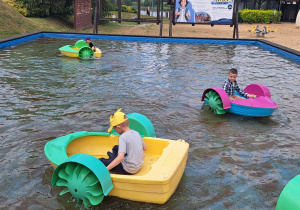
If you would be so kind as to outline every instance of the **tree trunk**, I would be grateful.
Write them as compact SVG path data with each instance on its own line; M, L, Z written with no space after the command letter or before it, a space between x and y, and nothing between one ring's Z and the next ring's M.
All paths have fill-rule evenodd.
M271 7L271 4L273 0L267 0L265 8L267 10L273 9Z
M247 0L244 0L243 9L248 8L247 5Z
M278 10L280 14L281 8L282 0L280 0L279 9ZM278 15L277 23L278 22L280 21L280 15Z
M258 2L258 10L261 9L261 6L264 1L260 0Z
M254 11L256 8L256 6L257 0L254 0L253 7Z

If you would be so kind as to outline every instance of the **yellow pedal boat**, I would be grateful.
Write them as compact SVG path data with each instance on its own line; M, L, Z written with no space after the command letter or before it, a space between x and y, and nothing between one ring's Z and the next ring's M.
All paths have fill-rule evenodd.
M52 185L65 186L67 187L61 194L69 192L79 200L83 200L84 206L87 207L99 204L106 195L113 196L136 201L163 204L169 199L176 189L184 172L188 155L189 144L183 140L172 140L153 137L142 137L148 148L145 152L144 162L141 169L137 174L131 175L124 175L109 173L106 168L98 158L104 157L107 158L107 151L111 150L114 145L118 144L118 135L102 132L91 132L81 131L57 138L48 142L45 146L45 155L55 170L52 179ZM78 177L82 177L82 180L96 180L97 178L88 176L94 173L98 178L100 183L90 182L86 184L89 189L85 196L75 194L80 191L79 186L75 189L70 183ZM97 175L98 172L102 170L101 174ZM107 180L111 177L111 183ZM85 165L88 169L84 168Z
M69 57L89 58L91 58L94 56L98 58L102 56L102 53L100 49L99 48L95 48L95 53L84 40L80 40L76 42L75 46L70 45L66 45L60 48L59 49L62 54Z

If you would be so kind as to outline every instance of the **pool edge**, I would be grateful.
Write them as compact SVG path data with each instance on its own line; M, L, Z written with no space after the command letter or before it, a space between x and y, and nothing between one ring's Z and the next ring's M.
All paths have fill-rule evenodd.
M291 54L293 59L300 62L300 51L295 50L275 43L266 40L256 39L244 39L222 38L216 38L194 37L179 37L159 36L155 36L133 35L111 34L99 34L89 33L69 32L65 32L43 31L36 31L27 33L11 37L0 39L0 49L13 45L18 45L24 41L28 41L34 39L43 37L47 37L47 34L62 34L75 35L84 36L88 35L93 36L104 36L112 38L123 38L129 39L129 38L133 39L132 41L141 41L141 39L155 39L157 41L169 41L174 42L175 40L179 41L180 39L182 42L185 40L189 42L188 40L198 40L199 42L205 40L217 40L216 44L221 41L227 41L232 42L232 44L240 42L248 42L248 44L255 44L271 51L276 51L285 56L290 57L289 54ZM134 40L135 38L140 40ZM144 41L150 41L146 40Z

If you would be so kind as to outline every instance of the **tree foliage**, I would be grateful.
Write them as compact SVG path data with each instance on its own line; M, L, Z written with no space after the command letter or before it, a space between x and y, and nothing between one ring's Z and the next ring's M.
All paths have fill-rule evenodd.
M48 16L62 18L73 14L73 0L15 0L18 2L25 8L27 12L25 15L29 17L50 17ZM114 10L113 7L112 3L108 0L102 0L103 16L108 16L110 11ZM95 6L95 0L92 0L93 9Z
M144 3L143 3L145 7L151 6L150 5L150 0L144 0Z
M113 5L109 0L102 0L102 13L103 17L109 16L110 15L110 11L114 11L117 10L118 6L117 8L117 5Z
M49 17L47 16L60 17L58 18L64 17L73 13L73 1L71 0L16 0L22 3L27 10L27 16L34 17Z

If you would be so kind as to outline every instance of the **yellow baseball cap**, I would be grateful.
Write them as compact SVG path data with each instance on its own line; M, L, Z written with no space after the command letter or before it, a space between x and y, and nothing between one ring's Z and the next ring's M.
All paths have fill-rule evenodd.
M122 113L120 108L119 110L112 115L110 117L110 129L109 127L108 132L112 132L110 131L114 128L113 127L118 125L126 121L127 119L128 118L124 119L124 116L126 116L123 112Z

